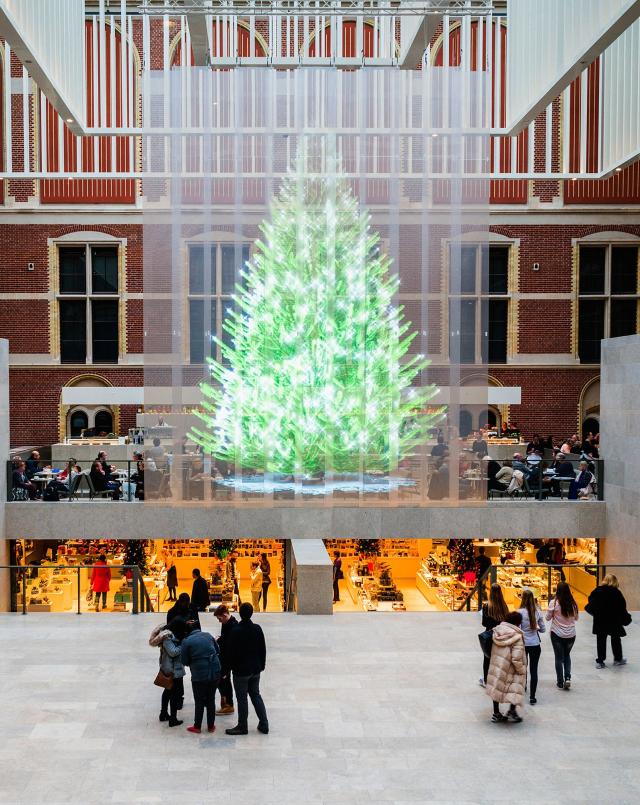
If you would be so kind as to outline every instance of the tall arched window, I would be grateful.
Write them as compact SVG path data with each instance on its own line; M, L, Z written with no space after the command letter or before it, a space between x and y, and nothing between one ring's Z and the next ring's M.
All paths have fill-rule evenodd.
M108 434L113 432L113 416L111 412L106 410L100 410L95 414L94 423L94 428L97 434L103 433Z

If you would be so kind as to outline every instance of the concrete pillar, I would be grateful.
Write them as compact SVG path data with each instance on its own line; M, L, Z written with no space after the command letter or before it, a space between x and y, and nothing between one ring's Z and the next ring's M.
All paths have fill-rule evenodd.
M329 615L333 613L333 589L332 562L321 539L295 539L290 541L291 549L291 570L293 575L297 614Z
M8 343L7 339L0 339L0 567L9 564L9 546L5 536L5 503L7 487L7 463L9 459L9 408ZM10 586L9 571L0 569L0 611L5 612L10 610Z
M600 561L604 564L640 564L640 498L637 480L640 475L640 439L638 435L638 423L640 419L640 335L602 340L600 413L601 417L601 454L604 459L605 478L604 493L606 508L606 537L601 546ZM629 609L640 609L640 567L626 569L611 567L610 571L618 576Z

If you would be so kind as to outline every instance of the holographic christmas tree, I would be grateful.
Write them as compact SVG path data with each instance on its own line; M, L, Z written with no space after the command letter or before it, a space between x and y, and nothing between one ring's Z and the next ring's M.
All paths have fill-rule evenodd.
M407 355L415 334L394 299L400 282L390 273L391 261L380 249L380 235L371 229L370 215L361 209L345 177L302 173L300 158L297 172L289 173L271 207L271 220L261 225L262 238L256 242L252 258L244 268L238 285L234 308L223 326L230 338L219 342L224 363L209 359L212 382L201 382L203 402L198 415L204 426L192 429L191 438L215 457L240 467L282 474L379 470L390 472L423 441L428 430L443 417L439 410L423 411L437 390L434 386L412 388L412 383L428 364L422 355Z

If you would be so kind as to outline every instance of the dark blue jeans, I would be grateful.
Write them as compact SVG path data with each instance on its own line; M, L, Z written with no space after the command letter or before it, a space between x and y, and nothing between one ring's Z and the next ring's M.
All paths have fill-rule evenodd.
M238 721L238 726L247 730L248 720L248 698L250 698L258 719L260 726L268 727L268 720L265 706L259 690L260 673L255 674L248 676L239 676L234 673L233 678L234 687L237 701Z
M571 664L570 653L575 641L575 637L567 638L563 638L552 632L550 636L555 658L555 665L558 685L562 685L567 680L571 680Z

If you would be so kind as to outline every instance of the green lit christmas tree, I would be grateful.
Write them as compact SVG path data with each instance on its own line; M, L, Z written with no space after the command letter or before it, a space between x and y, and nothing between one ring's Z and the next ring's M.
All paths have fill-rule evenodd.
M421 356L406 355L415 336L394 299L400 281L390 273L391 260L380 251L380 235L371 229L369 214L361 209L345 178L316 174L302 174L300 158L297 172L290 173L272 204L271 220L260 225L263 238L256 242L253 256L242 273L243 282L237 285L236 305L224 325L230 344L219 342L225 363L209 359L212 381L200 383L204 399L198 415L205 427L194 428L189 436L208 453L233 465L282 474L375 470L393 471L401 458L409 456L443 414L439 411L425 413L423 409L436 392L436 387L412 387L412 382L429 363Z

